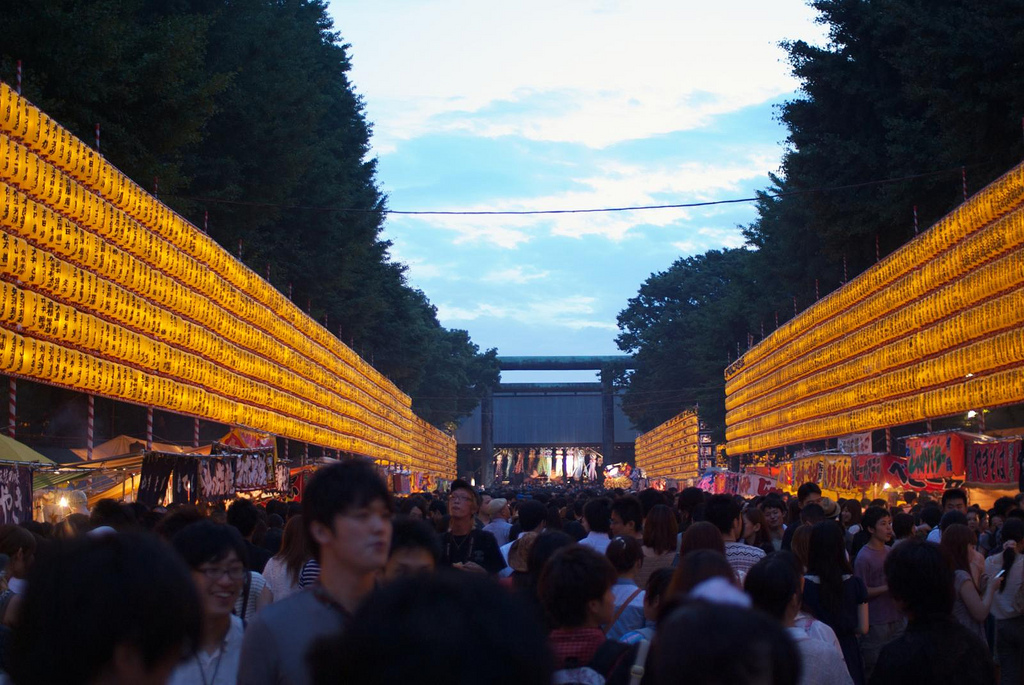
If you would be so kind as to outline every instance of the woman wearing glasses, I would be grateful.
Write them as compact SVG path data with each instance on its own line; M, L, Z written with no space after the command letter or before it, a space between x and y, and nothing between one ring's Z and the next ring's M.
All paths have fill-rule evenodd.
M173 538L173 545L189 567L201 601L203 616L201 639L194 653L188 655L173 673L168 685L202 684L207 685L232 685L236 684L244 627L243 621L232 613L243 586L246 574L244 542L235 528L201 520L184 528Z

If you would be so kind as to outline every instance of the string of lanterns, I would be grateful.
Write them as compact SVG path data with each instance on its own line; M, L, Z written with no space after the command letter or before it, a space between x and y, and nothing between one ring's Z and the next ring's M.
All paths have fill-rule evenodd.
M682 413L636 438L635 445L637 466L643 469L646 475L653 478L671 478L680 480L697 477L699 473L699 423L696 411L690 410Z
M196 228L165 207L35 107L0 82L0 279L1 371L71 388L259 430L454 478L455 441L412 414L410 398L276 290Z
M1004 175L929 230L807 310L753 348L726 371L726 431L729 453L739 454L957 414L975 408L1019 402L1024 395L1024 204L1024 168L1022 164Z

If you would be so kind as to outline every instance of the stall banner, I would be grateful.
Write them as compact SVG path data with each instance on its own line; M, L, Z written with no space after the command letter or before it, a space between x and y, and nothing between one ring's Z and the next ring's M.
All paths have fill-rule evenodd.
M275 468L275 491L282 493L288 493L290 490L290 468L288 464L282 463L278 463Z
M257 453L241 454L237 459L235 478L235 490L244 492L265 489L270 481L270 475L271 471L268 465L269 455Z
M791 489L793 488L793 462L783 462L779 468L779 473L776 479L780 487Z
M798 488L805 483L812 482L820 485L823 477L824 464L824 460L822 456L818 455L816 456L806 457L794 460L792 467L792 487Z
M844 455L842 456L829 456L824 458L823 478L821 483L821 487L826 489L843 492L848 492L854 489L853 486L851 468L851 457Z
M776 486L776 480L764 476L748 472L740 475L738 479L738 489L737 494L746 498L768 495Z
M0 466L0 524L4 525L24 523L32 518L32 468L25 466L11 464Z
M965 442L962 436L954 431L937 434L909 437L905 441L909 475L917 479L948 478L962 477L964 473L964 462Z
M862 488L883 483L883 473L888 473L888 467L894 457L890 454L855 454L850 457L851 465L851 482L854 486Z
M205 502L218 502L233 498L236 494L235 485L235 458L207 458L200 460L199 475L201 499Z
M883 480L892 486L907 490L922 491L932 493L940 493L947 489L959 487L964 483L960 480L945 478L919 478L911 476L908 466L908 457L889 456L891 457L883 460Z
M1008 485L1017 486L1020 482L1021 440L1001 440L992 442L972 442L967 444L965 463L966 474L965 481L968 486Z
M695 486L705 492L712 493L714 489L715 478L715 474L711 473L707 473L700 478Z
M167 490L177 457L159 454L146 454L143 459L140 477L140 482L135 498L140 502L151 508L161 505L166 497Z
M199 496L199 459L192 457L176 457L173 462L173 477L172 502L194 504L198 502Z
M839 451L848 454L860 455L872 452L872 436L871 432L864 432L838 438L837 444Z

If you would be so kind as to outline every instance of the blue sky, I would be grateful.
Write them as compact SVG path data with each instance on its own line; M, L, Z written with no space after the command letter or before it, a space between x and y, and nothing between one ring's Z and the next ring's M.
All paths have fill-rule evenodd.
M786 131L775 121L775 105L795 96L796 86L777 42L784 39L824 40L812 10L799 0L697 2L530 0L514 3L449 0L435 2L332 0L329 7L353 61L352 82L365 101L382 188L395 210L533 210L685 203L751 196L778 167ZM755 217L751 204L694 209L529 217L389 216L384 235L394 242L393 256L408 265L408 282L428 294L445 326L466 329L482 348L496 347L504 355L616 354L616 317L646 278L680 257L743 244L739 228ZM587 380L588 372L537 375L505 374L504 380Z

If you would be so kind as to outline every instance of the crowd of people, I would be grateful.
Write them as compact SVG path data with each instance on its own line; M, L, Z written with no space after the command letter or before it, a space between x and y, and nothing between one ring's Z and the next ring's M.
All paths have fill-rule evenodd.
M1021 683L1024 672L1024 516L1020 497L1000 499L987 511L971 504L964 490L949 489L937 500L910 492L897 507L883 501L829 500L813 482L802 485L795 496L777 494L749 499L697 490L627 492L594 488L524 488L483 491L457 480L449 491L394 499L370 462L353 460L321 468L307 483L300 503L234 501L228 506L148 508L106 500L55 525L31 522L0 527L0 663L5 681L17 684L86 683L242 685L356 683L777 683L782 684Z

